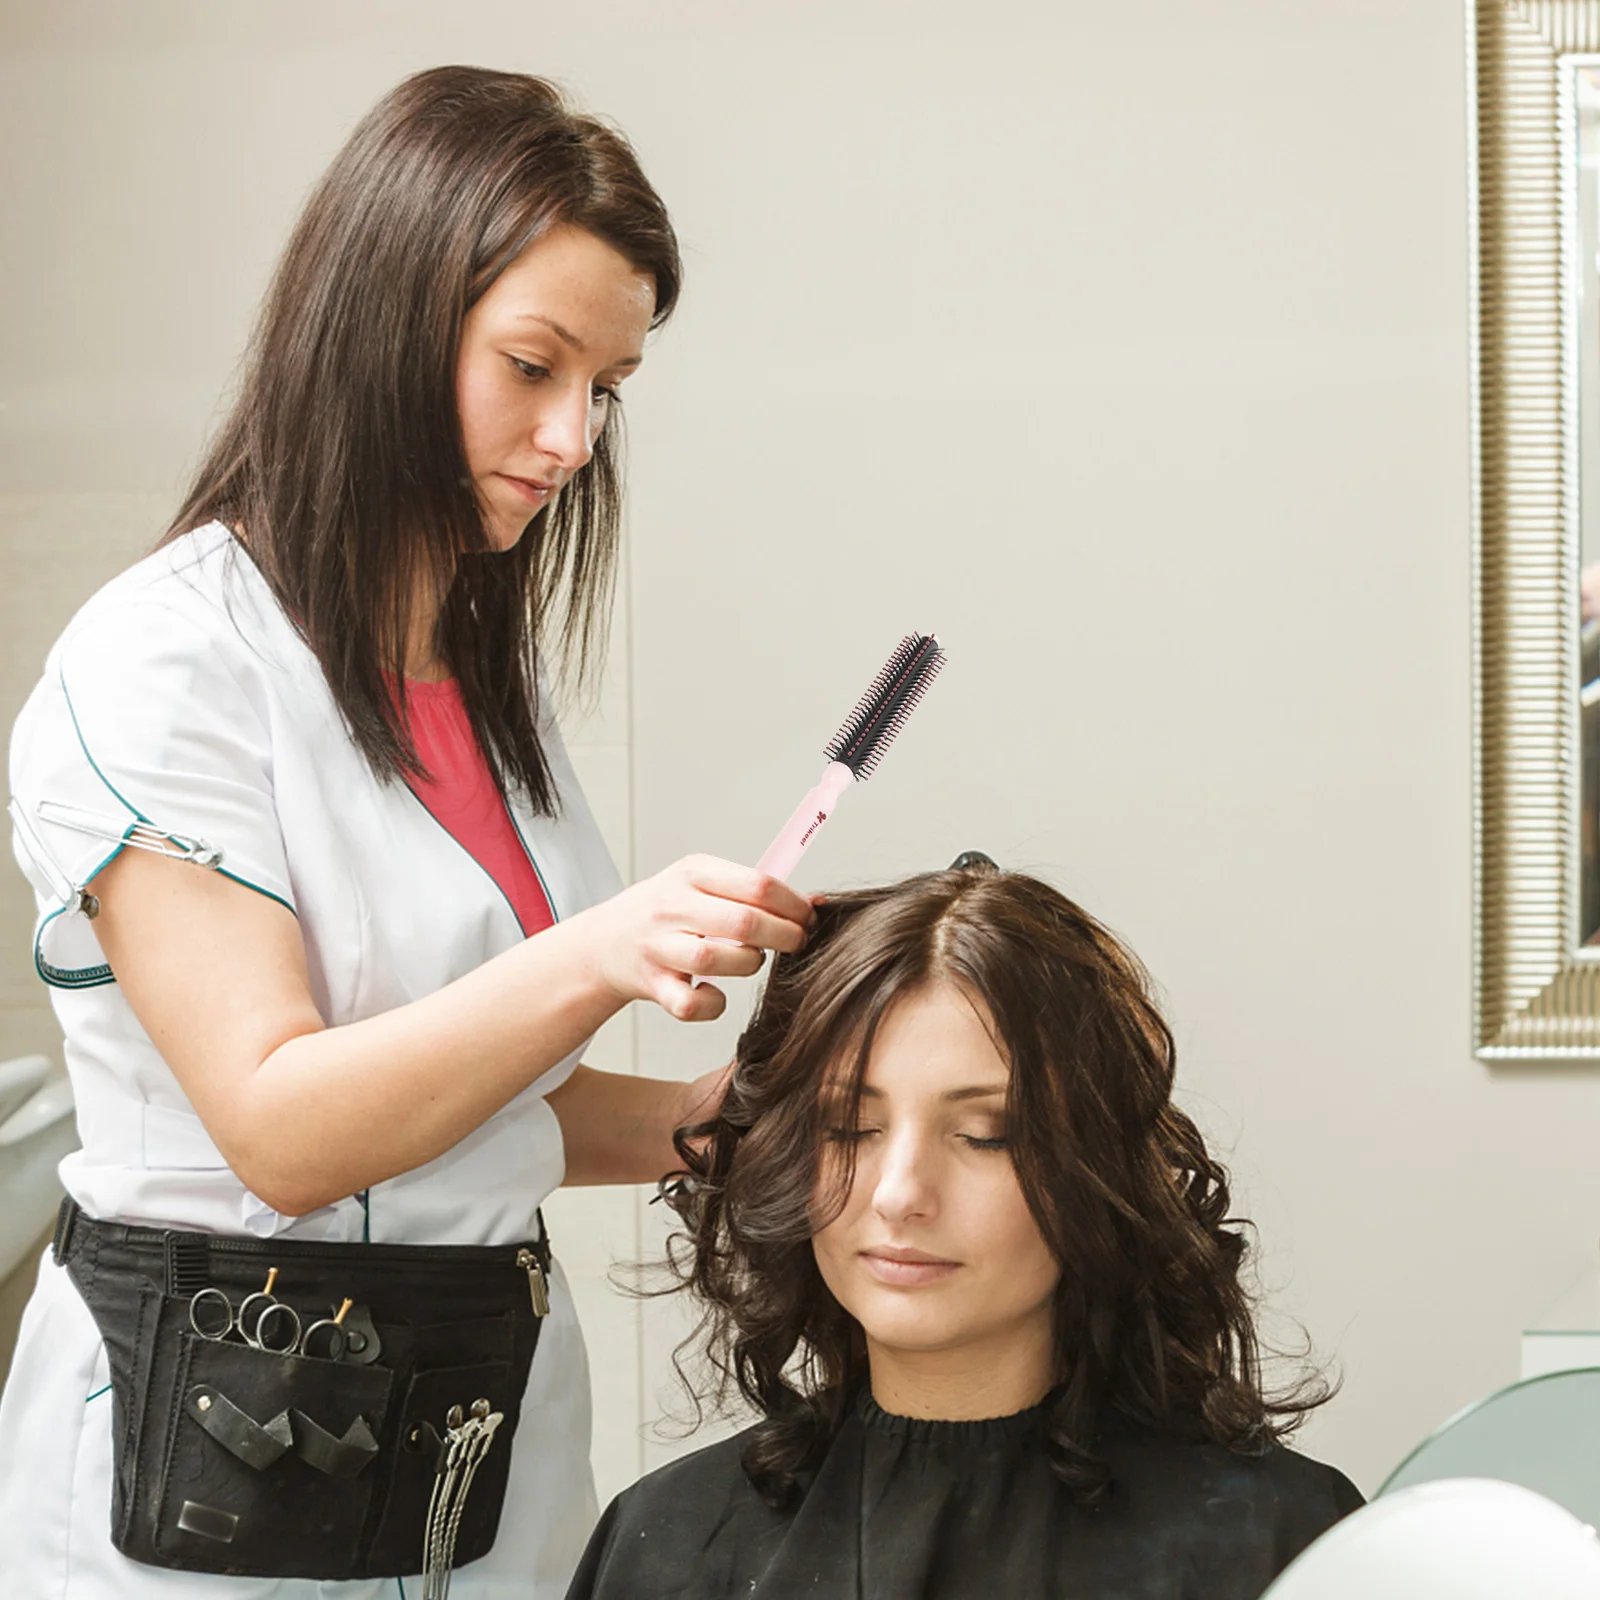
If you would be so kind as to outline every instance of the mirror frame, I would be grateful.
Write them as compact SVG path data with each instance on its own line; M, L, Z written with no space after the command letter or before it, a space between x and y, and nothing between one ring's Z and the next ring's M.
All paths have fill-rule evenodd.
M1600 0L1467 0L1470 193L1474 706L1474 1047L1483 1060L1600 1059L1600 960L1576 950L1580 773L1578 730L1578 553L1577 398L1569 284L1575 284L1562 140L1562 56L1600 54Z

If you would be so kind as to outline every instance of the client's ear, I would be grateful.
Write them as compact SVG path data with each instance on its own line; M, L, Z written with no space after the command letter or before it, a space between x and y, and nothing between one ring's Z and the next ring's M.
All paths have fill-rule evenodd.
M997 864L987 855L980 851L965 851L952 862L948 870L955 871L985 868L998 871Z

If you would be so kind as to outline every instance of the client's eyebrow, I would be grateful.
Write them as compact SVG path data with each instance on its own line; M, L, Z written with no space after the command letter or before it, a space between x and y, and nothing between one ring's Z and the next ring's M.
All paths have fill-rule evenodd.
M939 1097L947 1102L959 1102L989 1098L1006 1098L1008 1087L1005 1083L962 1086L946 1091ZM863 1085L860 1092L862 1098L883 1098L883 1091L871 1085Z

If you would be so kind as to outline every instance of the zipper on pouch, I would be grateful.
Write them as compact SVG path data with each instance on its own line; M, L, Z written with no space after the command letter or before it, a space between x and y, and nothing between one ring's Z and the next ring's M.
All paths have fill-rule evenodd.
M551 1313L547 1277L533 1248L519 1246L508 1264L508 1246L430 1246L368 1244L361 1247L364 1258L375 1262L387 1259L397 1265L435 1261L463 1269L478 1270L510 1264L526 1273L531 1305L535 1316L542 1319ZM211 1236L208 1242L209 1252L256 1257L274 1256L286 1259L340 1258L349 1247L347 1243L335 1243L320 1249L313 1241L246 1239L228 1236Z
M524 1247L518 1250L516 1265L526 1270L528 1276L531 1304L536 1317L543 1318L549 1314L550 1308L546 1278L537 1258L532 1251Z

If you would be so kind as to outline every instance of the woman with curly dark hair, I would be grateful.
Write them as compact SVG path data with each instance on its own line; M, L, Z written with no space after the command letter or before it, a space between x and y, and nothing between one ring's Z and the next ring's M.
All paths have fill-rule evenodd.
M1087 1600L1254 1600L1295 1554L1362 1499L1343 1474L1290 1451L1280 1441L1328 1391L1312 1379L1287 1396L1264 1393L1250 1300L1239 1278L1246 1241L1228 1215L1227 1181L1191 1120L1173 1105L1174 1045L1139 962L1099 923L1045 883L966 856L951 870L826 899L805 949L777 959L717 1119L680 1133L681 1275L706 1312L700 1333L713 1365L760 1415L753 1428L654 1473L614 1501L592 1541L568 1598L771 1596L936 1597L1072 1595Z

